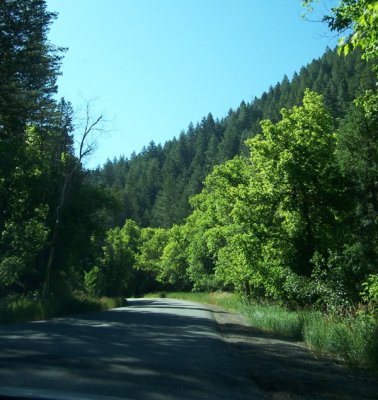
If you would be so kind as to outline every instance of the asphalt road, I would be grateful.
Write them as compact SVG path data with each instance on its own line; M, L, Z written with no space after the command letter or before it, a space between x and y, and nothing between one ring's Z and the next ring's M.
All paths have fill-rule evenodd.
M0 326L0 395L8 395L38 398L61 399L96 399L117 398L141 400L202 399L252 400L260 398L259 392L252 382L247 379L246 367L219 334L211 312L204 306L195 303L164 299L132 299L128 306L104 312L46 321L4 326Z

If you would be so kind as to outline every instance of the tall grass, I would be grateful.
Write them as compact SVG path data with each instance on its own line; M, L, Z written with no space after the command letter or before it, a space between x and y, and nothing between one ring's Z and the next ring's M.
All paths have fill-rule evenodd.
M366 367L378 373L378 321L370 316L361 314L353 317L344 317L327 315L314 311L291 311L277 305L265 305L247 302L240 299L237 295L228 293L176 293L152 294L148 296L182 299L216 305L232 311L237 311L244 315L250 324L264 331L296 340L304 341L308 348L317 355L328 356L341 360L352 367Z
M303 334L303 338L308 347L317 354L322 355L331 355L343 360L349 365L355 367L367 367L378 372L378 327L377 322L365 315L359 315L355 317L347 317L343 318L335 316L329 316L318 313L308 314L304 320Z
M0 323L14 323L47 319L55 317L105 310L123 305L123 300L115 298L93 298L82 295L73 295L62 299L58 298L54 298L47 300L35 299L19 296L0 300Z
M254 304L243 302L239 310L247 319L250 323L259 328L277 335L279 335L299 340L303 339L304 314L300 312L293 312L277 305L268 305Z
M244 303L239 311L245 315L251 324L263 330L294 339L304 341L308 348L317 355L328 356L339 359L352 367L367 367L378 372L378 323L366 315L357 315L353 317L342 317L335 315L328 315L313 311L290 311L280 306L270 305L248 304Z

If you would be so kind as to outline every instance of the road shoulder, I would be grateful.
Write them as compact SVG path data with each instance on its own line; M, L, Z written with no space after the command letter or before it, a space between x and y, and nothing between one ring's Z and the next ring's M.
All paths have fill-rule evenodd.
M376 400L378 391L378 381L363 371L355 371L347 368L334 360L316 357L307 349L303 343L281 338L262 332L249 324L243 316L237 313L228 312L215 306L209 306L219 332L230 347L245 363L247 376L259 387L267 399L282 400Z

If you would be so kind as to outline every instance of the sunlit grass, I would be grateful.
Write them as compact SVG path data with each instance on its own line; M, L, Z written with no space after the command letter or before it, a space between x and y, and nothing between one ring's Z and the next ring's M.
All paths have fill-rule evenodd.
M244 302L241 306L238 311L242 313L251 324L265 331L279 335L299 340L303 339L302 338L304 315L302 312L293 312L277 305L265 305L248 303Z
M149 293L145 295L145 297L154 298L166 298L186 300L196 302L218 306L231 311L240 311L241 302L240 298L234 293L220 292L207 293L193 292L159 292L157 293Z

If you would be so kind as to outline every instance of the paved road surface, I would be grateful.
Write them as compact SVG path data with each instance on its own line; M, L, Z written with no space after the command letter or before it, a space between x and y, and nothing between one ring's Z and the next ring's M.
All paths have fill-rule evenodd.
M259 399L260 395L253 383L246 378L246 365L233 353L217 331L215 322L210 311L204 306L195 303L164 299L136 299L129 301L128 307L74 317L0 327L0 394L8 394L57 399L90 399L119 398L141 400L155 399L159 400L188 399L229 400Z

